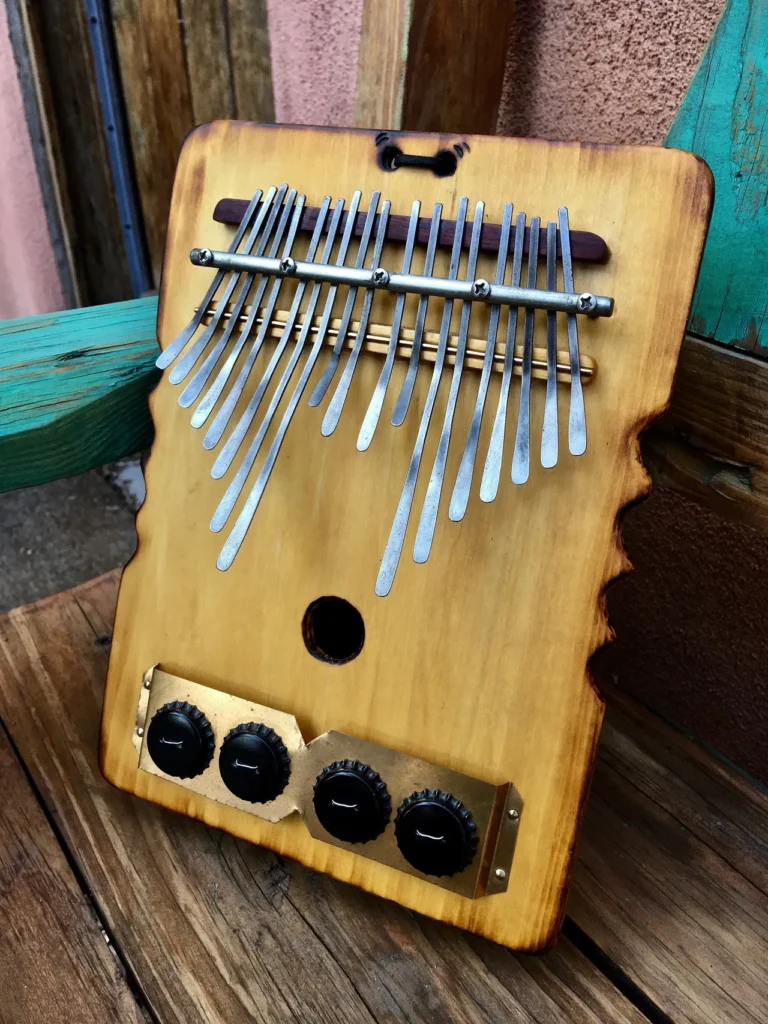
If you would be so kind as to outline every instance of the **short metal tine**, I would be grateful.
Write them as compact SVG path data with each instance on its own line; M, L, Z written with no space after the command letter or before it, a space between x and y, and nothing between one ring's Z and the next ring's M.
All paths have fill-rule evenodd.
M180 396L179 403L182 407L188 407L196 400L212 373L238 323L255 278L255 274L247 274L232 308L226 328ZM270 279L269 275L260 275L260 280L252 298L251 309L237 340L204 400L210 411L224 386L256 320L263 296ZM298 227L297 210L293 209L297 194L295 189L291 189L285 201L278 225L268 255L273 258L277 256L283 236L290 218L292 222L285 250L289 252ZM195 415L191 421L196 428L203 421L195 422ZM283 282L281 277L274 282L278 285ZM301 207L305 200L302 196ZM266 245L266 238L261 241Z
M429 296L423 294L419 299L415 322L413 339L408 368L392 415L391 424L396 427L403 423L408 410L419 366L421 348L426 318ZM434 205L423 271L423 276L432 277L442 214L442 204L438 203Z
M535 309L529 308L525 310L523 359L519 409L511 475L512 482L522 484L528 480L530 465L530 395ZM537 280L540 218L534 217L531 221L529 241L527 286L535 289Z
M173 384L178 384L186 377L206 347L216 331L237 284L242 276L242 272L238 271L233 273L213 313L211 321L201 335L179 361L171 372L169 379ZM276 191L276 196L271 188L245 244L244 251L249 254L258 243L257 252L265 245L271 233L280 210L287 188L285 184ZM266 219L263 235L259 241L259 233L265 217Z
M492 370L501 309L500 305L494 304L490 308L488 329L485 352L475 406L449 508L449 517L453 522L462 520L466 512L470 493L485 403ZM503 285L506 268L509 246L513 208L512 203L507 203L504 208L501 229L495 283Z
M557 315L555 311L547 311L547 381L541 445L541 465L546 468L553 468L558 460L557 353ZM549 221L547 229L547 243L546 266L547 288L552 291L557 290L557 224Z
M480 488L480 499L488 503L496 498L500 477L506 429L506 422L510 388L514 367L515 347L518 319L518 307L509 307L503 369L499 398ZM520 213L516 219L512 274L511 286L519 287L521 279L526 219L526 214Z
M396 300L393 320L387 352L377 383L358 435L357 446L358 451L365 451L370 445L377 426L395 361L406 297L406 293L399 293ZM420 203L417 199L412 205L402 265L402 273L407 274L410 270L418 225L420 209Z
M330 436L337 426L365 338L375 292L374 288L366 289L357 333L342 374L325 414L320 430L324 436ZM379 221L371 265L371 269L376 269L380 264L390 213L390 203L387 199L383 205Z
M431 380L408 470L376 581L375 592L378 596L386 596L391 590L401 554L411 510L422 457L433 409L441 380L450 330L454 300L447 297L444 304L440 331ZM456 219L449 271L449 278L456 280L458 276L468 204L466 197L460 200Z
M414 545L413 557L415 562L422 563L428 559L434 534L447 461L453 422L463 371L472 306L472 301L463 301L462 305L455 360L442 428ZM484 212L484 202L477 202L475 211L466 274L467 280L473 280L475 276Z
M577 319L576 314L567 314L567 327L571 384L569 419L569 450L572 455L580 455L585 452L587 445L586 421L580 367ZM563 286L565 291L573 292L574 288L568 213L567 207L561 207L558 212L560 241L563 271Z
M314 342L286 408L263 465L217 561L217 567L222 570L229 568L241 545L262 497L286 434L323 345L335 298L335 289L331 286L321 321ZM354 194L350 207L349 217L344 233L336 265L343 265L361 195L359 191Z
M216 274L198 308L189 323L166 348L156 360L156 367L163 369L169 365L183 349L198 329L227 271L219 270ZM243 216L227 251L231 253L236 252L255 214L263 193L257 189Z
M237 340L208 390L203 397L191 419L192 427L199 428L206 421L223 391L245 346L257 319L263 296L270 277L263 276L253 297L250 311ZM244 389L253 366L271 325L272 317L285 277L279 276L273 280L269 297L265 305L260 325L247 356L235 382L228 393L216 418L219 428L219 437L225 428ZM300 195L296 204L280 258L290 257L304 210L306 196ZM284 225L280 223L273 246L275 254L283 233Z
M350 287L336 340L327 367L311 394L309 400L309 405L314 407L319 405L326 393L338 366L357 296L358 287ZM378 190L372 193L367 215L364 224L355 264L355 269L362 269L365 263L365 259L373 230L381 194Z
M312 328L315 311L323 285L316 281L312 287L301 327L294 345L294 350L275 391L262 423L256 433L214 518L220 514L224 515L220 529L244 484L283 393L288 384ZM248 430L273 375L288 336L287 326L259 385L214 464L210 474L215 478L219 478L227 471ZM344 199L339 199L332 215L320 263L329 264L344 208ZM230 497L232 504L226 508ZM212 523L211 529L218 529Z

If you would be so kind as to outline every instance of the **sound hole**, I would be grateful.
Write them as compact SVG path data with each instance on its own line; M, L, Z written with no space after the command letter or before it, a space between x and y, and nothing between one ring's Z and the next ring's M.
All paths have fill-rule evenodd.
M302 633L305 644L310 654L322 661L332 664L343 664L355 658L362 649L365 637L364 623L361 614L352 604L341 598L333 596L323 596L312 602L305 612L302 624Z

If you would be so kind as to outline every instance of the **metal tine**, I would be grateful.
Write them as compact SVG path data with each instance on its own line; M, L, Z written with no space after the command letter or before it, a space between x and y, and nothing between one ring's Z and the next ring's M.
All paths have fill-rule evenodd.
M485 403L492 370L501 309L500 304L495 304L490 307L489 322L485 352L475 406L449 508L449 517L453 522L462 520L466 512L470 493ZM500 238L495 283L503 284L505 276L512 222L513 204L508 203L504 206Z
M438 344L429 388L415 444L375 586L377 596L386 596L392 588L404 541L430 421L442 375L452 316L454 300L445 299ZM455 280L458 276L468 201L464 196L460 201L456 217L454 238L449 269L449 278Z
M457 340L455 361L442 429L424 502L415 542L413 556L415 562L422 563L428 559L434 534L448 454L453 421L462 377L472 306L472 301L463 301L462 305L459 332ZM481 200L476 205L466 271L466 280L474 280L476 267L484 214L484 204Z
M220 269L216 274L197 310L188 324L177 336L161 354L156 361L156 367L163 369L169 365L183 349L198 329L224 277L225 271ZM263 193L259 188L254 194L243 216L227 251L232 253L236 252L254 216Z
M269 277L264 275L252 299L251 309L236 342L209 388L191 418L192 427L199 428L206 421L219 398L253 329ZM264 310L262 321L247 357L233 386L228 393L216 420L221 420L221 432L226 425L246 384L248 377L269 329L273 312L285 277L280 276L273 280L271 291ZM298 197L282 252L281 258L290 257L304 210L306 198L303 194ZM210 375L224 347L223 338L205 362L211 364L204 379ZM281 220L273 246L275 256L284 231L284 225ZM203 374L205 366L198 373Z
M179 398L179 404L183 407L188 407L196 400L213 371L218 360L225 348L236 327L255 278L255 274L247 274L231 312L227 325L216 343ZM270 279L268 275L260 275L260 280L252 299L252 308L233 348L204 400L208 400L211 393L218 387L208 409L213 407L246 341L255 321L265 290ZM295 189L290 189L268 254L272 258L276 257L292 211L293 215L284 254L288 255L296 234L305 197L301 196L301 201L294 210L297 193ZM194 415L192 419L193 426L199 426ZM280 285L282 278L278 278L274 284Z
M408 368L392 414L391 425L398 426L403 423L408 410L418 370L429 296L423 294L419 300L414 329L414 334ZM442 204L438 203L434 206L423 271L423 275L428 277L432 276L442 214Z
M547 311L547 381L541 445L541 465L546 468L553 468L558 460L557 353L557 315L555 311ZM547 290L557 290L557 225L553 222L549 222L547 228L547 243L546 266Z
M321 324L314 342L272 442L263 465L229 536L226 541L217 561L217 567L225 571L232 563L240 547L262 497L286 434L323 345L325 335L333 306L334 295L329 293ZM360 193L356 192L353 200L349 224L353 222L356 216ZM348 233L345 228L344 239L338 265L343 261L342 257L348 243ZM388 202L385 206L388 214L389 207Z
M357 333L343 372L333 396L326 411L321 427L321 433L325 436L330 436L337 426L365 338L375 292L374 288L366 289ZM385 201L379 222L370 269L375 269L379 266L386 237L390 208L389 201Z
M517 484L524 484L529 477L530 459L530 393L535 309L530 308L525 310L524 331L524 339L520 401L511 474L512 481ZM535 289L537 279L540 218L535 216L531 221L529 240L527 286Z
M480 499L488 503L496 498L500 477L506 428L506 422L509 394L514 365L515 347L518 319L518 307L510 307L508 317L503 368L499 398L480 488ZM511 284L516 287L520 286L526 221L526 214L520 213L516 219L514 249Z
M309 405L314 407L319 405L325 395L337 369L357 296L358 287L350 287L337 336L327 367L311 394L309 400ZM364 224L355 264L355 269L362 269L365 263L365 259L373 230L376 215L381 194L378 190L372 193L367 215ZM366 296L372 290L366 289Z
M397 295L388 349L384 363L358 435L357 446L358 451L365 451L370 445L378 423L394 365L406 298L405 292ZM421 205L419 200L414 200L412 207L402 264L402 274L409 273L412 261Z
M218 529L222 527L249 473L281 397L297 364L311 329L316 307L323 286L320 281L313 284L303 322L294 346L294 350L275 391L264 418L216 513L222 512L230 496L232 500ZM280 345L278 345L258 387L212 467L211 474L214 478L220 478L229 467L254 417L279 360ZM344 199L339 199L332 215L320 263L329 263L344 208ZM284 330L282 342L288 339ZM217 530L212 521L211 529Z
M174 384L180 383L190 371L216 331L237 284L242 276L242 272L233 272L214 312L210 322L202 334L184 355L171 372L169 379ZM268 195L245 244L244 251L249 254L256 245L256 253L261 254L271 233L287 190L288 185L284 184L277 190L270 189ZM266 218L266 223L263 234L259 240L259 233Z
M293 331L308 282L302 279L297 284L293 302L278 342L267 367L257 387L225 447L234 454L254 417ZM231 416L232 410L227 410L225 402L205 436L203 442L205 449L211 449L218 443ZM319 210L317 222L311 238L306 257L309 262L314 260L332 198L325 196ZM307 338L321 285L316 283L312 292L306 318L302 326L303 339ZM336 232L336 227L332 222L321 262L328 262ZM270 325L270 317L265 316L261 326ZM300 336L300 345L304 343ZM230 457L225 466L229 465Z
M569 420L569 450L572 455L580 455L585 452L587 445L586 421L580 367L577 319L576 314L567 314L567 328L570 366L571 386ZM567 207L561 207L558 212L560 241L563 272L563 290L573 292L574 288L569 226Z

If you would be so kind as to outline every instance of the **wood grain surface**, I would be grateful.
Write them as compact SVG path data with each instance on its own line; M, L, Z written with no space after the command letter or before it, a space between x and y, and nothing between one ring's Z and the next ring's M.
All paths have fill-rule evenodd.
M0 1021L7 1024L59 1024L63 1021L97 1024L110 1020L139 1023L144 1020L120 971L118 962L108 947L94 910L80 889L75 878L12 749L6 733L0 728L0 922Z
M639 1024L647 1019L716 1024L768 1021L763 965L768 947L768 819L766 797L741 777L617 691L612 691L574 878L567 929L591 955L591 961L565 937L544 957L526 958L320 876L271 853L118 792L104 781L97 768L98 720L118 578L116 572L71 591L0 618L0 712L114 938L160 1024L298 1020L486 1024L511 1021L563 1024ZM648 1017L616 991L619 967ZM22 958L32 936L24 934L6 948L7 958Z
M617 314L611 321L581 323L581 345L600 365L587 402L591 447L581 461L564 456L551 475L535 464L526 487L504 486L497 501L485 506L473 495L465 521L456 526L440 516L431 561L419 567L404 554L392 594L379 600L373 587L417 428L413 413L399 432L387 426L388 406L370 452L357 454L354 440L381 365L376 355L363 354L339 427L331 440L319 435L321 412L300 404L242 555L227 574L214 569L222 540L206 525L224 488L209 476L210 459L166 380L150 399L157 435L147 469L148 498L138 517L139 549L124 577L104 712L103 770L115 783L410 907L522 949L538 950L553 941L562 914L575 839L602 716L602 704L585 672L589 656L609 635L600 603L603 585L626 566L614 532L617 511L649 486L637 456L636 432L667 403L708 215L709 179L705 166L690 155L665 150L599 148L475 136L455 179L441 179L409 167L388 175L374 161L374 134L218 123L194 132L183 150L174 197L159 321L160 345L166 345L186 323L209 277L189 264L188 253L204 225L214 247L226 247L227 229L209 220L221 195L247 195L254 186L285 180L307 191L307 201L381 188L403 215L417 194L428 209L439 199L453 218L459 194L485 199L487 219L497 221L506 197L531 214L551 215L567 199L573 220L607 238L615 258L579 270L579 287L616 296ZM131 736L141 675L157 661L168 671L294 713L307 739L334 728L496 783L514 779L525 805L507 894L472 903L424 881L313 840L295 817L276 825L192 796L181 787L138 772ZM298 626L309 603L321 594L340 594L359 608L367 627L364 654L344 666L330 666L307 655ZM465 436L474 391L468 382L456 413L455 438ZM434 152L435 136L413 135L408 138L410 151ZM542 391L534 387L532 419L537 433L542 413ZM461 445L452 445L446 479L454 479ZM421 374L412 408L422 407L428 382ZM561 391L561 424L567 420L567 393ZM631 197L646 197L633 218ZM483 254L477 273L493 273ZM385 249L385 264L398 257Z

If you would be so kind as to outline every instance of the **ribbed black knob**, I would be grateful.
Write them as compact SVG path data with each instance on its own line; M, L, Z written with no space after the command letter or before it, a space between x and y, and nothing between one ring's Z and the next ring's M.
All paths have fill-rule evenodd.
M400 804L395 820L395 835L401 853L414 868L426 874L436 876L451 876L463 870L472 862L478 847L478 830L470 812L458 799L443 791L427 789L413 793Z
M317 816L323 827L336 838L351 843L365 843L377 837L384 831L391 817L391 799L386 786L376 771L364 763L354 760L340 760L326 766L317 778L314 788L314 805Z
M220 773L227 788L240 799L255 803L271 802L286 788L291 772L290 757L280 736L265 724L251 722L239 725L230 731L225 738L220 751L219 762Z
M150 756L159 769L168 775L180 778L192 778L204 772L211 760L214 748L214 738L210 724L201 710L186 701L175 701L164 705L154 715L147 731L147 745Z

